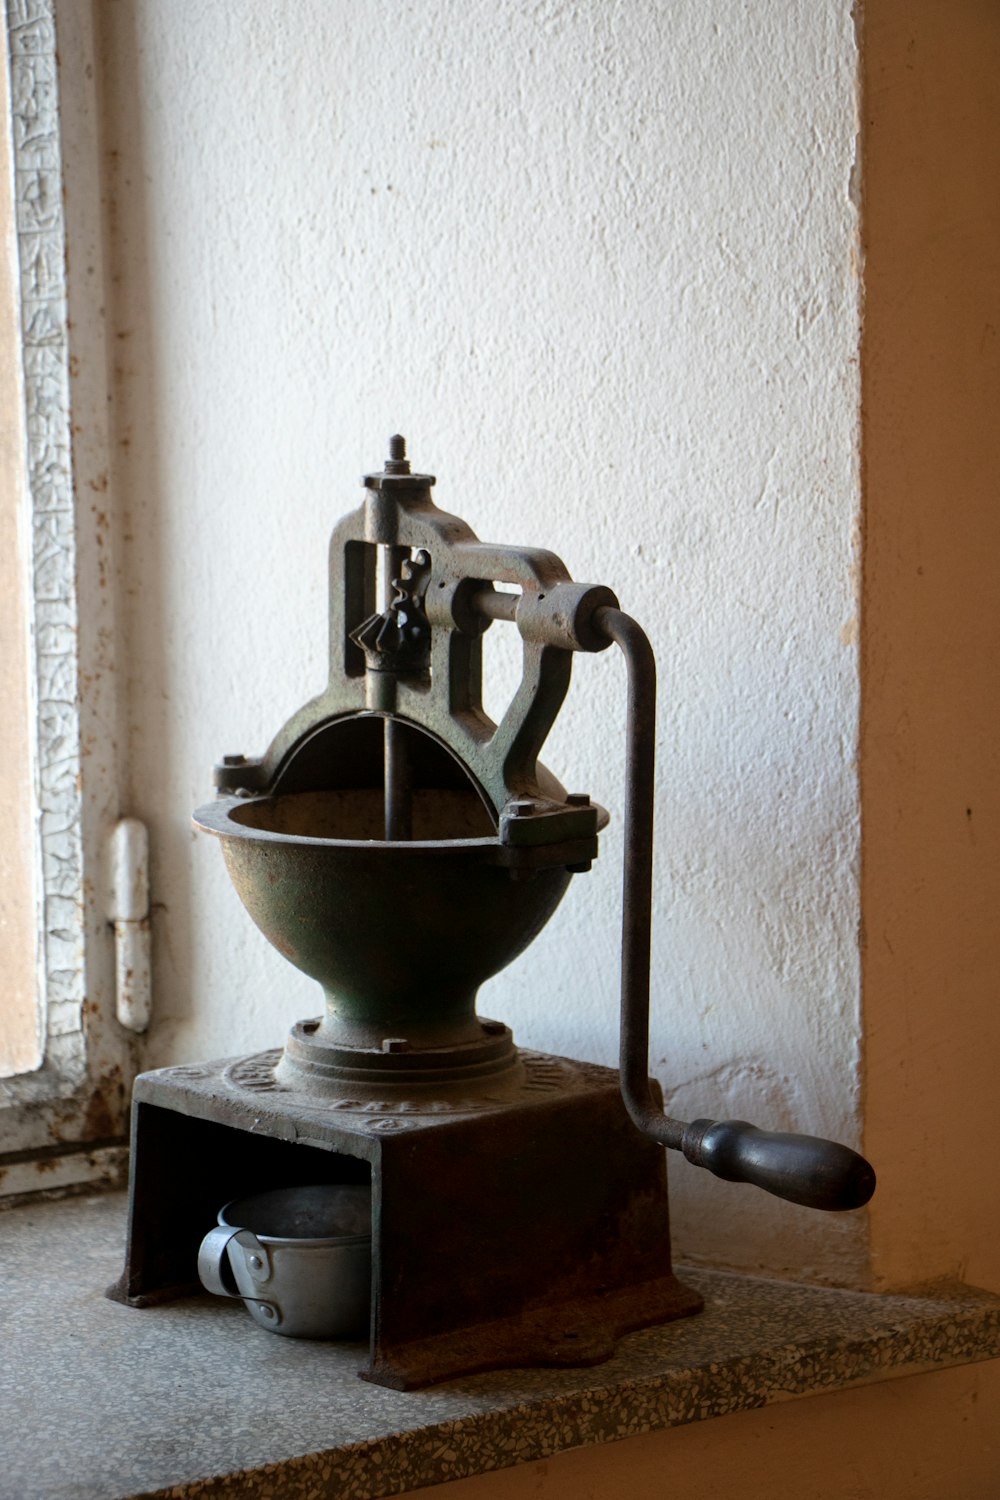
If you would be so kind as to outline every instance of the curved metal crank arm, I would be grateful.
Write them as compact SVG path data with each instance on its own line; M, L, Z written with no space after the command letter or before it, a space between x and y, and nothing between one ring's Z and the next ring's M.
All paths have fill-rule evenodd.
M592 625L621 648L627 664L628 684L620 1049L621 1094L631 1117L640 1131L724 1179L751 1183L788 1201L823 1210L848 1210L863 1206L875 1190L875 1172L865 1158L842 1144L810 1136L765 1132L744 1121L697 1120L688 1124L666 1116L653 1100L648 1072L650 939L651 933L656 683L655 661L650 643L639 624L617 608L603 607L595 611Z

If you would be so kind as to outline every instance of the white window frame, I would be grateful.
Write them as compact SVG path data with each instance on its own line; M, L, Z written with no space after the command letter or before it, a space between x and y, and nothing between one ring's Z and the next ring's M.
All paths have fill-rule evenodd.
M118 711L115 664L115 585L110 500L100 157L91 7L76 0L6 0L26 444L25 465L31 541L31 682L36 809L34 878L38 921L38 1002L43 1061L36 1070L0 1080L0 1197L118 1182L124 1172L130 1087L135 1070L135 1038L116 1021L113 935L108 920L107 841L119 815Z

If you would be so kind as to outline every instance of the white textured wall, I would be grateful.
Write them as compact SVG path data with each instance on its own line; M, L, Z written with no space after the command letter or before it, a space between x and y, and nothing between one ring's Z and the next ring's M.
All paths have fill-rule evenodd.
M319 990L266 948L229 888L218 849L187 824L222 751L255 752L325 677L325 541L335 517L358 503L357 474L380 463L389 431L406 432L417 464L439 474L438 502L466 517L483 538L552 547L580 578L609 583L650 632L662 666L654 1064L679 1112L720 1113L858 1139L856 676L851 540L858 506L856 217L850 194L855 132L855 47L849 4L623 0L430 0L408 5L359 0L119 1L97 7L104 57L117 460L113 477L130 666L131 812L149 820L153 840L158 1019L147 1049L150 1064L277 1045L292 1019L318 1012ZM615 1060L620 822L541 940L491 988L485 1007L536 1048ZM860 1223L816 1216L708 1178L671 1158L678 1250L748 1267L850 1278L861 1259ZM543 757L567 784L621 808L622 667L611 655L579 659L574 692Z

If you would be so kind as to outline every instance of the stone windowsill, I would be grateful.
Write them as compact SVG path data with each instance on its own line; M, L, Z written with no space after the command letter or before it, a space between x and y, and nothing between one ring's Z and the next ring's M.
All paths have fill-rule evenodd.
M389 1495L787 1398L1000 1355L1000 1298L962 1288L932 1297L869 1296L689 1269L684 1277L704 1293L707 1309L700 1316L627 1336L608 1364L577 1370L503 1371L462 1378L423 1392L397 1393L357 1380L360 1347L286 1340L258 1329L239 1306L204 1297L139 1312L106 1300L102 1290L120 1271L124 1238L123 1194L22 1207L0 1215L0 1255L4 1269L4 1492L44 1499L111 1500L142 1496L265 1496L326 1495L362 1500Z

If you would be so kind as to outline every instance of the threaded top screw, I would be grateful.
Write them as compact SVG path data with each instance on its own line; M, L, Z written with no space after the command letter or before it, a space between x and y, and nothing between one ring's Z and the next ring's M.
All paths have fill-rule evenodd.
M410 463L406 456L406 438L400 434L393 434L389 440L389 456L385 464L385 473L390 474L410 474Z

